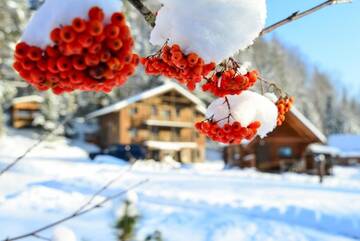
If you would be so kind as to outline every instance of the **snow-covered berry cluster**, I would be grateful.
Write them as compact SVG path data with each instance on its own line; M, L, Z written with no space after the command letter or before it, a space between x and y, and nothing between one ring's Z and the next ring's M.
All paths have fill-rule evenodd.
M246 127L243 127L240 122L234 122L231 124L226 124L222 127L216 122L211 121L196 122L195 127L201 134L205 135L214 141L220 142L226 144L240 144L244 140L252 140L256 136L257 132L261 125L262 124L258 121L253 122Z
M230 70L221 71L216 73L211 77L207 81L202 87L203 91L208 91L218 97L223 97L227 95L239 95L242 91L247 90L255 84L258 78L258 72L255 70L249 72L244 75L240 73L235 69L228 69Z
M278 109L278 113L277 124L279 126L283 125L283 124L285 120L286 113L288 113L293 105L294 101L294 97L283 97L278 100L276 104Z
M178 80L181 83L186 85L189 90L193 90L196 88L196 84L198 83L216 67L216 63L205 63L204 60L195 53L185 54L181 49L179 45L175 44L171 46L165 44L157 54L144 58L143 57L141 61L145 68L146 73L150 75L161 75Z
M14 68L20 75L24 79L41 91L52 89L55 94L60 94L76 90L109 92L116 86L124 84L129 76L133 74L140 60L139 56L132 52L134 43L124 15L119 12L113 13L111 17L111 22L107 24L104 23L105 15L102 9L98 7L92 7L88 13L88 19L79 18L74 18L71 25L63 25L56 28L51 31L50 38L53 44L48 46L44 49L34 46L30 46L25 42L21 42L16 46Z

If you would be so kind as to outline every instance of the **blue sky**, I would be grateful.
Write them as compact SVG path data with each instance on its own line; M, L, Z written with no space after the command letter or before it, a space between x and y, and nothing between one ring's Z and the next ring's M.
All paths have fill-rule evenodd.
M347 88L351 95L360 95L360 0L353 0L352 4L342 4L330 6L302 19L284 26L276 30L270 36L275 34L283 43L291 47L298 49L305 61L310 64L318 66L322 70L327 72L334 77L335 84L341 88L343 86ZM271 24L285 17L298 10L304 10L322 2L317 0L267 0L268 8L268 14L267 25Z

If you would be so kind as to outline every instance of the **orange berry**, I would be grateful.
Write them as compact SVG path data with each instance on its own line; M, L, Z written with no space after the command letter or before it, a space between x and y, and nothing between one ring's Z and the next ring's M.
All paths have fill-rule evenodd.
M252 71L247 74L247 78L248 77L250 82L253 83L257 81L258 77L258 72L255 70Z
M58 43L61 39L60 32L61 34L61 30L60 28L56 28L52 30L50 36L50 38L53 42Z
M22 59L26 57L29 49L30 47L25 42L21 42L17 44L15 50L15 57L18 59Z
M72 65L70 61L71 60L65 57L62 57L57 60L57 67L61 72L68 71L71 69Z
M58 57L60 54L59 50L54 46L52 48L51 46L47 46L45 50L45 51L48 56L53 58L54 57Z
M36 66L37 64L37 68L42 71L47 71L47 60L43 59L42 59L38 61L37 60Z
M131 63L135 65L138 65L140 61L140 59L139 55L135 54L133 54L132 57Z
M31 70L34 69L35 65L35 63L28 59L25 59L22 63L22 65L23 69L27 70Z
M183 56L181 52L179 51L175 51L173 52L172 53L171 59L173 63L178 62L182 59Z
M93 37L86 33L83 33L79 36L78 40L81 45L85 48L87 48L92 45L94 41Z
M55 59L50 59L47 61L47 65L48 71L55 74L59 72L58 68L57 67L57 60Z
M94 66L98 65L100 61L100 57L98 55L92 54L87 54L85 57L85 62L87 66Z
M107 37L107 38L112 39L114 39L118 37L120 33L120 28L117 26L113 24L112 24L105 26L105 33Z
M103 21L105 17L104 13L101 8L97 7L94 7L90 9L88 15L91 20Z
M90 34L90 35L94 36L98 36L102 34L104 30L104 26L102 22L97 20L91 20L88 24L88 30Z
M125 24L125 15L122 13L114 13L111 18L111 22L116 25L119 25L120 26Z
M80 18L75 18L72 22L72 27L74 31L80 33L85 31L87 26L86 25L86 21Z
M22 71L23 70L23 66L22 66L21 62L15 61L13 64L13 68L18 72Z
M41 59L42 55L42 50L40 48L36 47L30 47L27 53L27 57L31 60L33 61L37 61Z
M44 74L40 70L34 69L32 72L31 70L30 77L32 81L32 83L40 83L45 81L46 79Z
M111 57L111 53L108 51L102 51L100 55L100 58L101 62L107 62Z
M107 64L110 70L117 70L121 67L121 63L120 62L117 58L111 58L108 62L107 60Z
M171 46L171 50L170 50L172 54L175 52L181 52L181 49L179 45L177 44L175 44Z
M102 48L101 44L97 43L93 44L92 46L88 48L88 52L92 54L97 54L101 52Z
M66 43L70 43L75 40L76 36L76 34L74 30L70 26L66 26L61 29L60 34L61 40L65 42Z
M107 45L111 50L116 51L117 51L121 49L123 45L123 42L119 39L110 39L107 41Z
M79 70L83 70L87 68L85 67L87 67L85 62L83 58L79 56L75 56L72 60L72 64L74 68L74 69Z
M187 60L190 65L196 65L196 62L197 64L199 57L198 59L198 55L194 53L190 53L187 57Z
M256 129L255 130L259 128L260 128L261 124L261 122L257 121L256 121L252 123L248 126L248 128L252 129Z

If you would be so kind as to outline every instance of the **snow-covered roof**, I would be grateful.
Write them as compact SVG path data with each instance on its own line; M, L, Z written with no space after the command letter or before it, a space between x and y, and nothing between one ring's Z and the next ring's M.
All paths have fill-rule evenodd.
M305 125L321 142L325 143L327 142L327 138L326 137L315 125L300 112L296 107L292 107L291 109L291 113Z
M44 98L40 96L36 95L30 95L32 96L29 96L17 97L12 100L13 105L14 104L28 102L37 102L42 103L44 100Z
M176 90L197 105L197 109L202 113L206 113L206 109L204 103L197 97L177 84L171 82L167 82L162 85L155 88L151 89L129 98L121 101L109 106L96 111L91 113L87 115L87 118L91 119L118 111L124 108L129 105L148 98L167 92L171 90Z
M341 157L360 157L360 135L342 134L340 134L330 135L328 144L333 147L340 149L341 153L340 154Z
M316 143L309 145L307 149L312 152L314 153L321 154L338 155L340 152L341 151L337 148L329 146Z

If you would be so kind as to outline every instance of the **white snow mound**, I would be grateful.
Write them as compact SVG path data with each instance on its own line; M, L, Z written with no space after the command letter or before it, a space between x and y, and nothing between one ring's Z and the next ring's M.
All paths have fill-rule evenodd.
M227 96L230 105L231 113L234 118L230 118L230 124L236 121L240 122L242 126L247 126L251 123L255 121L261 121L261 126L258 130L258 134L262 139L269 133L274 130L277 124L278 111L276 105L272 101L265 97L257 93L250 91L245 91L238 95L231 95ZM206 114L206 118L211 118L212 116L215 121L222 120L218 124L223 127L229 120L225 119L230 113L228 109L225 97L217 99L211 103L207 110Z
M266 13L266 0L165 0L160 0L164 6L159 10L156 21L156 25L151 34L150 42L155 45L163 45L169 38L169 44L179 44L186 53L194 52L201 56L207 62L215 61L217 63L235 54L238 50L242 50L250 46L257 37L265 25Z
M122 1L116 0L46 0L44 4L34 14L30 20L22 36L21 41L23 41L30 45L33 45L42 48L52 44L50 37L51 31L61 25L67 25L71 24L73 19L77 17L88 19L88 12L92 7L97 6L101 8L104 12L106 17L105 21L109 22L110 18L113 13L121 11L122 7Z
M72 230L68 228L63 226L58 226L60 227L56 227L54 230L52 241L77 241L77 240L76 236Z

